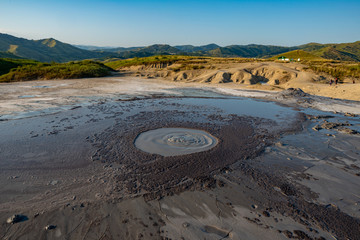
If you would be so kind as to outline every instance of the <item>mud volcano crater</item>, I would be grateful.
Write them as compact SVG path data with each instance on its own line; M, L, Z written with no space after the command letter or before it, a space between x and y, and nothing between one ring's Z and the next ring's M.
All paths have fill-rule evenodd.
M212 148L217 145L218 141L215 137L205 131L193 129L183 128L160 128L141 133L137 136L134 143L136 147L145 152L154 154L158 154L165 157L170 156L176 156L189 154L193 153L206 151Z
M149 200L163 196L187 190L208 188L220 184L212 177L214 173L238 161L256 157L271 143L282 130L271 131L267 129L275 129L279 126L275 121L261 118L235 115L220 115L212 113L204 114L197 111L160 111L142 112L117 121L115 125L102 133L95 136L93 143L97 150L91 159L119 166L116 178L117 185L111 191L120 193L126 196L133 196L142 195ZM208 147L192 153L167 155L163 156L156 152L149 153L137 148L137 140L147 134L151 135L158 129L166 129L172 131L176 130L198 132L203 139L199 141L199 136L194 137L183 132L179 134L161 134L160 141L166 141L166 148L178 148L182 149L184 144L200 144Z

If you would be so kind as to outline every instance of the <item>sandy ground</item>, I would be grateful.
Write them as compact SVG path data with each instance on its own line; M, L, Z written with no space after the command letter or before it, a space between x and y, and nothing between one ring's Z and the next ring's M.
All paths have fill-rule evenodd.
M111 77L95 79L27 82L1 85L0 112L0 239L290 239L360 239L360 140L359 103L309 95L299 90L290 90L281 92L245 90L229 85L187 83L125 77ZM162 127L185 127L205 130L219 139L218 145L209 151L176 157L164 157L139 151L132 143L139 133ZM8 224L7 219L15 214L22 215L18 223ZM53 228L45 231L50 224Z

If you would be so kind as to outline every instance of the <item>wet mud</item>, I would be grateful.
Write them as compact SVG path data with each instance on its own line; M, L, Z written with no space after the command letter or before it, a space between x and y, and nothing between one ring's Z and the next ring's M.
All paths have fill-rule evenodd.
M347 135L338 130L344 127L358 131L359 121L356 116L340 116L335 113L323 114L281 106L267 102L230 98L184 98L153 95L147 97L96 99L89 105L77 105L68 110L50 115L18 120L1 121L3 138L0 149L1 162L0 237L4 239L77 239L81 238L96 239L194 239L198 238L215 239L260 239L267 237L274 239L360 239L360 226L357 190L360 165L357 159L360 151L357 134ZM137 148L134 143L139 134L159 128L188 128L206 131L218 140L217 145L207 151L175 156L165 156L147 153ZM340 183L336 190L326 189L319 191L330 180L329 173L339 177L333 181ZM254 109L258 106L272 111L257 113ZM340 191L339 186L349 191L349 196ZM315 131L316 124L323 128ZM332 198L332 195L340 195L339 199ZM23 216L19 222L15 216ZM326 172L328 167L333 172Z
M223 121L224 117L220 115L203 116L195 112L165 111L156 111L137 114L118 122L115 126L96 136L93 143L98 149L91 159L105 163L119 163L124 171L118 174L117 181L124 186L119 186L119 190L125 189L127 194L144 194L146 199L150 200L192 189L202 188L216 184L215 180L211 177L212 173L221 169L237 161L257 157L271 141L274 135L266 130L265 126L275 125L276 123L270 120L257 118L233 116L226 116L227 121ZM219 142L214 148L207 151L186 155L165 157L155 154L145 153L135 147L134 142L139 133L162 127L171 128L178 128L182 127L203 130L215 136Z
M324 230L329 231L341 239L356 239L360 232L360 220L344 213L336 207L314 203L315 196L305 187L290 181L286 178L287 168L266 167L261 163L251 161L264 152L265 148L275 143L282 134L296 133L304 127L305 115L299 114L296 120L285 126L279 126L275 121L267 119L232 115L199 115L195 112L167 111L158 111L156 112L146 112L134 115L116 123L114 127L108 129L94 138L93 143L97 148L97 152L91 159L105 164L118 163L124 171L120 171L115 180L120 184L115 190L132 197L137 196L143 196L146 201L156 200L186 191L203 190L226 186L226 181L212 176L226 172L236 172L238 177L231 180L239 185L251 181L257 189L257 196L253 202L263 207L267 215L276 212L290 217L310 229L318 227ZM187 155L166 157L155 154L145 153L135 147L134 142L139 133L162 127L179 127L199 129L209 132L219 139L219 144L212 149L204 152ZM301 239L321 239L321 235L313 238L301 231L295 230L293 236Z

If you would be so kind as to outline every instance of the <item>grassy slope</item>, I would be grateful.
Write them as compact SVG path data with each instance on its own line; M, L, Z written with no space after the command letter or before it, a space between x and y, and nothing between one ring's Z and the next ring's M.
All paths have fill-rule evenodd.
M313 54L323 58L336 60L347 61L360 61L360 41L356 41L358 42L349 43L333 44L325 44L311 43L304 45L298 47L301 49L307 51Z
M339 50L336 47L330 46L311 52L315 55L320 56L326 59L330 59L344 61L359 61L360 59L358 56L348 52Z
M225 47L221 47L206 52L206 54L210 56L223 57L238 57L253 58L257 58L272 55L282 53L291 50L295 49L293 48L277 46L258 45L252 44L250 45L234 45Z
M275 56L269 59L277 60L279 57L284 56L287 58L296 60L299 58L302 60L325 60L325 59L310 53L302 50L293 50L295 51L286 52Z
M108 67L101 63L93 61L88 60L84 60L84 61L64 63L38 63L34 64L33 62L19 66L16 68L12 68L10 72L6 74L0 76L0 82L4 82L25 81L41 79L71 79L78 78L97 77L101 77L109 75L112 69Z
M344 79L345 78L360 78L360 63L352 63L340 62L336 63L328 62L323 62L317 61L311 62L311 61L307 63L308 67L308 69L312 69L314 71L318 73L322 73L323 72L340 79L340 81Z
M0 58L8 58L17 59L21 59L21 57L15 55L9 52L0 52Z
M126 67L140 65L147 65L163 63L174 63L180 61L188 60L193 58L193 57L174 55L159 55L161 56L157 56L138 58L133 58L122 60L120 60L105 62L105 65L113 69L118 69L122 67Z
M10 72L10 70L16 68L20 66L29 65L36 65L40 63L38 62L33 60L23 59L2 58L0 58L0 75L6 74Z

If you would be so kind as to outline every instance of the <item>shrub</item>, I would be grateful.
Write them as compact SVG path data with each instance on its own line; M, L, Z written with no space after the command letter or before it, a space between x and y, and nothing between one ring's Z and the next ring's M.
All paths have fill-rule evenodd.
M99 62L88 60L84 60L84 61L64 63L42 63L23 65L11 70L10 72L4 75L0 76L0 82L26 81L40 79L67 79L82 78L101 77L109 75L112 69Z

